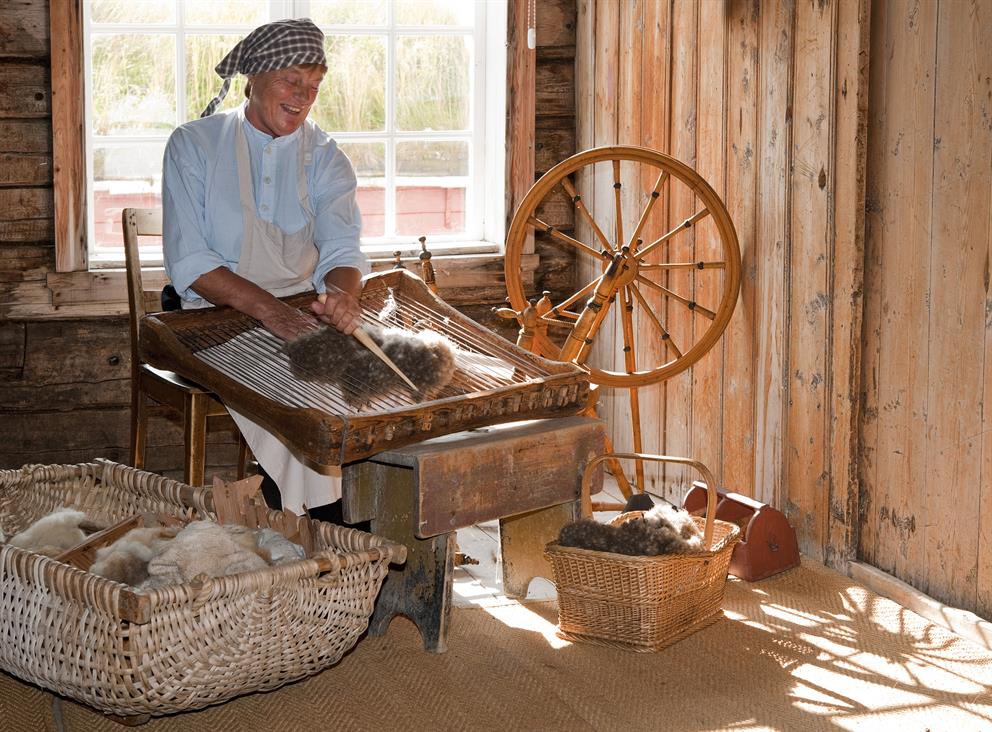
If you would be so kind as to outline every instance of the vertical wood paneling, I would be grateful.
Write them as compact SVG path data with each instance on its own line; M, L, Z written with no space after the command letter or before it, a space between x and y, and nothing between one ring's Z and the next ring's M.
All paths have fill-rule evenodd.
M697 140L696 113L697 73L696 36L699 5L693 2L674 2L672 12L670 154L692 167L696 165ZM667 380L664 385L666 406L664 448L669 455L692 455L691 433L692 413L692 373L687 370ZM684 350L695 340L695 317L683 305L668 298L665 318L673 340ZM681 184L674 184L670 189L668 222L671 227L693 215L700 206L691 190ZM695 257L696 230L690 229L672 238L667 246L666 261L693 261ZM679 466L665 468L666 495L675 502L680 502L687 483L697 478L694 473ZM692 271L679 270L666 273L669 289L681 293L691 293Z
M650 1L643 4L643 18L644 34L642 45L640 117L641 121L641 145L663 151L669 150L669 123L671 104L670 94L672 70L669 60L671 52L671 3ZM646 452L664 452L665 402L665 388L662 383L639 389L643 442ZM663 343L657 338L641 338L638 344L637 358L640 364L662 364L669 359ZM661 204L655 206L652 215L642 234L644 241L653 241L667 230L668 221L666 207ZM646 489L656 492L663 492L664 467L656 462L644 466ZM645 173L641 183L643 191L651 191L655 184L656 173ZM648 302L660 306L661 299L651 288L641 288L641 292ZM653 333L653 326L642 321L637 322L639 332Z
M697 38L698 77L697 108L697 171L722 198L726 198L726 129L728 116L726 91L727 79L725 60L728 40L728 5L716 2L702 2L699 7ZM723 483L733 490L742 491L735 476L731 478L723 468L723 441L712 438L724 434L724 419L722 382L725 366L725 345L722 341L692 367L692 408L691 439L694 457L723 477ZM697 255L704 260L718 260L724 256L712 218L701 220L697 228ZM700 303L716 303L719 298L719 283L715 277L697 277L697 298Z
M856 552L858 505L857 464L857 436L859 402L864 246L864 205L866 166L865 143L867 126L868 0L838 3L836 26L834 86L831 97L833 104L833 204L831 229L828 234L833 242L830 291L831 295L831 328L828 356L830 363L830 385L829 514L826 560L833 566L841 565Z
M828 481L826 455L828 447L827 354L829 327L829 269L832 264L831 243L828 239L831 144L830 106L832 55L831 19L835 3L798 3L795 23L793 173L791 179L791 256L795 266L790 267L788 337L790 344L790 399L787 413L786 458L787 515L798 529L801 552L822 560L826 535Z
M735 0L729 4L727 67L728 82L727 187L725 202L735 226L741 249L742 265L742 289L734 315L723 337L726 360L723 382L723 398L725 415L723 472L735 491L753 495L754 451L754 352L758 326L755 317L757 263L763 259L765 246L756 238L756 215L757 165L756 160L758 99L757 95L759 8L758 0Z
M755 417L754 438L755 461L753 495L760 500L779 506L784 505L785 494L783 479L784 458L783 443L788 379L786 365L788 357L786 334L789 315L786 299L786 279L788 270L789 212L790 205L788 181L791 167L792 109L792 67L795 9L794 2L788 1L762 5L759 18L758 141L758 161L756 239L762 244L762 256L755 261L755 312L757 347L754 377Z
M923 4L912 10L904 3L876 3L872 21L875 55L889 62L872 66L868 157L869 175L868 208L869 212L865 323L866 343L862 377L866 395L862 429L862 514L860 550L865 560L919 587L924 586L926 514L923 476L928 472L925 422L928 372L927 343L929 327L929 290L933 144L934 79L937 19L935 4Z
M953 604L973 607L977 598L978 544L981 485L986 290L988 286L989 186L992 169L990 158L988 87L990 36L987 6L978 1L965 4L940 3L938 18L933 173L934 196L930 280L930 363L927 402L927 451L926 492L927 524L925 558L928 585L940 587Z
M595 75L594 146L613 145L617 143L619 116L618 99L621 61L620 26L621 7L628 8L618 3L600 0L595 7ZM600 163L593 169L586 169L585 175L592 178L591 196L583 193L583 198L607 238L612 239L614 228L611 223L614 209L614 191L612 183L612 171L607 163ZM613 431L614 440L620 445L629 445L630 424L626 392L614 389L606 389L601 392L601 414L617 427ZM612 370L619 367L615 308L611 307L610 317L605 318L594 342L589 358L591 362ZM599 263L590 263L590 271L582 281L587 282L603 273ZM587 228L586 241L594 241L595 235Z

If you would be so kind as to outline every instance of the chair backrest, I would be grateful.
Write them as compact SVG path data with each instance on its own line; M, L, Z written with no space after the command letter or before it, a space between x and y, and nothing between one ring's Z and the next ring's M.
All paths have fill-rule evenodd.
M125 208L122 213L122 223L127 275L131 344L132 372L137 371L139 361L138 352L138 331L140 319L146 314L138 244L138 236L162 236L162 209Z

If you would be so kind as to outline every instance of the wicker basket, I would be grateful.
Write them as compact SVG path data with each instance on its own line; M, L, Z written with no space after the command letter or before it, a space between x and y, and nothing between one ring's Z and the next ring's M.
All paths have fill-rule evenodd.
M4 545L0 549L0 666L7 672L107 713L124 716L157 715L202 708L250 692L269 690L315 673L337 662L365 629L389 562L403 560L406 548L372 535L261 508L245 516L244 526L273 528L303 544L310 558L251 572L140 592L41 555ZM184 519L213 518L211 492L110 462L99 461L87 464L39 466L0 471L0 530L9 536L60 506L76 507L95 520L111 523L141 512L168 513Z
M712 623L722 615L721 609L731 554L741 532L736 524L715 520L715 482L705 466L687 458L633 454L612 454L597 458L587 466L583 483L583 503L588 506L588 478L601 461L621 458L644 459L692 465L703 473L710 493L706 518L694 518L704 533L705 551L701 553L654 556L631 556L549 544L544 554L552 564L559 605L559 635L567 640L584 641L638 651L657 651ZM627 512L610 522L616 524L641 516L644 512Z

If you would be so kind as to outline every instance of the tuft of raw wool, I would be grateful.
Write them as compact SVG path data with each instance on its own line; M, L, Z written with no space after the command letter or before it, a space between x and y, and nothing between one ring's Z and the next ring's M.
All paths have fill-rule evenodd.
M662 503L642 516L617 525L602 524L591 519L582 519L561 528L558 541L559 545L634 556L655 556L673 554L695 553L703 550L703 537L701 531L688 513Z
M260 528L255 533L258 550L264 552L268 552L270 564L276 565L307 558L303 547L291 541L278 532L270 528Z
M27 528L11 537L8 543L13 546L54 557L82 542L87 536L79 525L87 519L83 512L66 508L60 508L37 520Z
M170 540L176 536L180 527L143 527L133 529L108 546L98 549L94 562L88 570L92 573L127 585L138 586L148 578L148 565L150 560L162 552Z
M682 509L678 509L663 501L644 514L643 519L650 524L660 527L668 527L678 538L686 543L687 547L684 551L693 552L703 551L704 535L698 524L688 512Z
M394 372L352 336L343 334L335 329L327 327L308 332L285 344L283 348L289 359L292 374L297 378L310 381L338 384L349 401L362 401L393 388L410 389ZM428 397L440 391L451 381L456 369L455 347L447 337L432 330L413 332L398 328L383 328L365 325L365 329L384 352L417 386L423 396Z
M144 589L188 582L199 576L219 577L268 567L267 558L260 555L253 531L242 526L224 526L208 521L196 521L189 524L178 533L159 554L148 562L148 578L140 585Z

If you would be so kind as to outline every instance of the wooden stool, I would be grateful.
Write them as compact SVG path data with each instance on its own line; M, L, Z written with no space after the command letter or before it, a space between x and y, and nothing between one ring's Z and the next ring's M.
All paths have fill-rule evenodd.
M391 568L380 592L369 626L370 635L382 635L395 615L405 615L419 627L426 651L445 652L450 618L455 530L499 518L503 587L508 596L524 596L533 577L552 577L551 568L542 556L545 544L556 539L561 527L579 517L582 473L587 462L604 452L604 430L602 421L581 416L515 423L453 434L384 453L343 468L343 514L345 522L371 521L371 532L407 545L407 560L403 568Z

